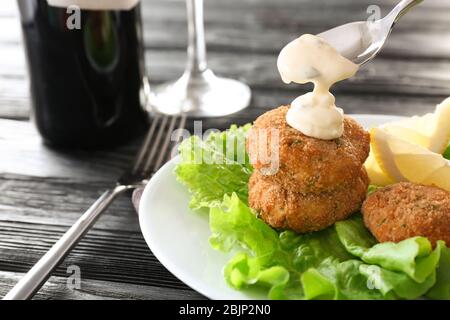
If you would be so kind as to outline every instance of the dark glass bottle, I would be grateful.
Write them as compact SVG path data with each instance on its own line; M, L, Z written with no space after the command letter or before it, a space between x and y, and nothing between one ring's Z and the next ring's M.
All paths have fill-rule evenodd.
M144 109L147 85L144 74L144 61L140 9L139 5L129 10L79 10L79 28L71 28L67 21L71 14L68 9L50 6L46 0L18 0L29 69L32 100L32 116L45 142L55 146L92 148L103 147L121 143L145 129L148 123L148 116Z

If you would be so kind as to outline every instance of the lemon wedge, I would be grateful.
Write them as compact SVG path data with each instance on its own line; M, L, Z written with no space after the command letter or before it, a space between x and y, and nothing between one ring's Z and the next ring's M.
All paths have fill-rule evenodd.
M378 164L378 163L374 156L373 152L370 152L369 156L366 161L365 163L365 167L370 180L370 183L374 185L381 186L385 186L391 184L395 183L394 182L387 174L385 174Z
M385 174L387 178L381 185L389 184L389 180L396 182L407 181L429 185L434 185L450 191L450 162L440 154L432 152L424 147L407 141L391 134L380 128L373 128L371 131L371 145L373 157L381 172ZM376 172L372 169L373 165L370 168L371 172ZM371 183L376 183L372 180Z
M435 112L426 114L423 116L416 116L403 120L389 123L382 126L380 128L391 135L398 137L411 143L416 144L436 153L442 154L445 150L450 139L450 97L449 97L436 107Z

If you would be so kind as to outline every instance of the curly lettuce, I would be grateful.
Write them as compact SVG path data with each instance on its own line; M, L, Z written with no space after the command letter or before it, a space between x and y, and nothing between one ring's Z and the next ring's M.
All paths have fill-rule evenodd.
M245 141L247 133L251 126L246 125L241 127L233 126L228 130L223 132L213 132L204 140L197 136L193 136L183 142L179 147L180 163L176 168L176 175L178 180L182 183L186 185L192 194L190 205L191 209L197 209L213 207L221 204L224 194L236 193L242 201L246 202L248 195L248 181L253 169L251 165L247 154L245 150Z
M180 145L181 160L176 169L178 180L187 186L192 194L191 209L209 208L209 220L211 232L210 243L213 249L236 253L223 269L226 283L238 290L254 287L266 288L269 299L414 299L424 296L434 299L450 299L450 249L440 240L434 250L427 238L419 237L410 238L398 243L378 243L364 225L360 215L356 215L325 230L308 234L300 234L290 231L276 231L262 221L248 205L248 193L247 184L252 171L245 149L245 141L250 125L242 127L233 126L225 132L213 133L205 140L193 136ZM377 188L371 187L369 192Z

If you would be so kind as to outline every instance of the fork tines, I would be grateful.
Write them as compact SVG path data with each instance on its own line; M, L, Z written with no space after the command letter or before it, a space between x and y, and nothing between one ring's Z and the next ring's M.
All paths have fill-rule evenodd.
M180 137L171 137L175 130L180 129L184 129L186 118L185 114L174 115L154 114L151 125L138 154L132 169L132 175L140 175L144 177L148 177L161 167L165 160L169 157L171 149L171 140L177 141Z

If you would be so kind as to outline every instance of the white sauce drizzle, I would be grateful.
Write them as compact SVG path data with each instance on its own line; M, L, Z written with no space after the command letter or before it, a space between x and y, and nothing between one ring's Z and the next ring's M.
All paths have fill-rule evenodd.
M315 138L327 140L338 138L342 135L344 115L343 110L335 106L335 98L329 91L330 87L337 82L351 77L358 71L358 66L341 55L323 39L313 35L305 34L286 45L281 51L278 58L277 64L282 80L287 84L291 82L302 84L309 82L314 83L314 90L304 95L297 97L291 104L286 116L287 123L304 134Z

